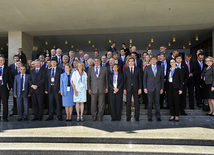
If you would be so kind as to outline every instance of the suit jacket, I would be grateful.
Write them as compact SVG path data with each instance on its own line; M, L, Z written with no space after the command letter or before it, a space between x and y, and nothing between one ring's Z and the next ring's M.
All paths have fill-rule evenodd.
M188 82L189 77L189 73L188 68L184 61L182 61L181 66L181 71L183 78L183 83L186 85Z
M121 57L121 55L118 59L122 61L124 66L126 62L126 55L123 62Z
M68 77L66 72L64 73L62 73L60 79L60 89L61 93L65 94L62 96L66 96L67 95L67 91ZM73 88L71 83L70 90L71 91L73 91ZM70 78L70 84L71 82L72 72L71 71Z
M33 61L39 58L39 57L41 53L38 51L32 51L32 61Z
M173 88L178 88L180 90L184 89L183 88L183 79L182 70L178 68L175 68L175 70L172 78L173 80L172 79L172 84ZM169 81L170 68L167 72L166 80L167 84L167 89L169 87L169 83L168 79Z
M207 68L207 66L203 60L203 64L202 71L200 66L198 60L195 61L194 62L194 67L195 69L193 74L194 74L195 81L198 85L199 84L201 80L201 76L203 71L206 66Z
M26 56L22 51L20 56L20 54L18 54L19 58L23 64L27 64L27 60Z
M21 90L22 92L21 87L21 75L19 74L20 75L16 75L14 81L13 91L14 95L17 95L18 99L21 95ZM29 79L30 75L26 74L25 75L25 82L24 80L25 84L24 87L25 85L24 91L25 89L24 96L24 97L28 97L28 96L30 93L29 89L30 91Z
M41 68L45 69L46 67L46 63L45 61L42 67L41 65ZM41 64L41 63L40 62L40 64Z
M118 72L117 87L119 90L118 92L123 92L123 85L124 83L123 78L123 74L119 72ZM109 91L113 92L114 90L113 80L114 78L114 73L110 73L112 74L109 74L109 80L108 85L109 83Z
M128 91L126 92L130 92L133 85L133 91L137 92L140 89L142 89L141 71L139 68L135 67L134 68L134 72L132 77L131 74L130 69L129 67L125 69L124 70L124 89Z
M3 78L2 76L3 80L3 87L6 89L4 90L8 90L12 88L12 80L10 71L9 67L8 67L4 65L3 74Z
M130 55L130 53L129 48L126 48L125 50L124 48L126 56Z
M54 92L57 93L59 92L60 88L60 77L63 72L63 70L61 68L57 67L56 68L54 79ZM48 69L50 70L47 70L46 79L45 87L45 91L50 92L51 88L51 81L52 73L52 69Z
M167 72L170 68L170 61L169 63L166 59L167 66L166 67L166 73L167 75ZM158 60L157 65L162 67L163 69L162 63L163 62L159 61ZM164 78L165 80L166 76L165 74ZM164 71L164 69L162 70ZM165 72L163 72L163 73L164 73Z
M34 69L30 71L30 77L29 81L30 87L33 85L37 85L38 87L35 91L32 87L30 90L30 93L43 94L44 94L45 86L45 79L46 73L45 69L41 68L40 69L38 73L39 74L36 74L36 70Z
M64 68L63 70L64 66L62 63L58 65L58 68L61 68L63 73L65 72Z
M110 46L107 51L116 52L116 48L114 46L113 49ZM114 49L114 50L113 49Z
M142 60L140 58L136 58L137 64L137 68L143 69L142 68Z
M144 75L143 82L144 89L146 89L150 92L152 92L156 90L157 91L161 91L159 90L164 89L164 80L163 69L162 67L157 65L157 73L155 78L152 70L152 65L148 65L150 66L146 66L144 71Z
M214 63L207 71L206 73L205 84L212 84L212 87L214 87ZM208 67L205 67L202 73L202 77L204 77L204 73L207 68Z
M94 67L89 68L88 71L88 80L87 82L88 86L88 90L91 90L91 93L105 93L105 89L109 88L108 87L108 72L106 67L101 67L100 65L100 70L99 75L97 78L96 73Z

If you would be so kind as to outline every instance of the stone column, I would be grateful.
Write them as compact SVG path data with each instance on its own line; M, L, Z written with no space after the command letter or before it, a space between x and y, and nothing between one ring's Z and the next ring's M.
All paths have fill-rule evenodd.
M13 56L16 54L18 54L18 48L22 48L24 53L26 54L27 60L31 59L31 53L33 45L33 37L24 33L21 31L9 31L8 34L8 64L14 63L13 62Z

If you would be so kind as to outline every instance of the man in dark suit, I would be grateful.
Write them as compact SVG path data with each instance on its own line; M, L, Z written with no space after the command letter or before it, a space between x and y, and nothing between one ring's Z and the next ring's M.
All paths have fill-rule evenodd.
M56 103L56 108L57 116L59 121L62 121L62 98L60 92L60 77L63 72L61 68L57 67L57 60L55 59L51 59L52 69L50 69L47 71L45 87L45 93L48 94L49 98L49 117L45 120L48 121L53 119L54 107L54 103Z
M44 96L45 86L45 78L46 72L45 74L45 69L41 68L40 63L41 62L37 59L34 61L35 67L36 68L30 71L30 79L29 81L31 89L30 90L31 97L32 101L32 105L34 114L34 118L31 120L34 121L38 120L42 121L43 113Z
M17 60L15 64L14 62L14 65L15 66L11 68L11 70L9 71L11 71L12 85L10 86L14 87L13 86L14 79L16 75L20 74L20 68L22 64L20 60ZM12 108L13 113L10 115L16 115L17 113L17 106L16 99L17 98L13 97L13 110ZM9 65L12 67L13 65Z
M142 60L141 59L137 57L137 53L136 52L132 52L131 55L135 60L134 63L134 65L138 68L142 70Z
M111 51L112 53L115 52L116 52L116 47L115 49L116 44L117 43L113 42L111 43L111 47L109 47L107 51Z
M204 59L204 55L203 53L199 53L198 55L198 59L194 62L195 72L192 74L194 74L195 84L195 95L197 103L198 108L199 107L202 107L202 97L201 93L202 95L201 80L201 76L202 72L207 65L205 64Z
M124 70L124 95L127 95L126 113L127 117L126 121L130 121L131 119L131 100L132 96L134 97L135 115L135 121L139 121L140 106L139 105L139 96L142 92L141 72L140 68L134 67L134 58L130 58L129 61L129 67Z
M185 111L186 105L186 93L187 85L189 77L189 74L187 66L183 60L182 62L182 55L180 54L176 56L175 59L177 64L177 68L180 68L181 70L182 75L183 87L182 94L180 96L180 114L183 115L187 115Z
M163 68L164 80L164 90L163 94L160 95L160 106L161 110L163 108L168 108L167 106L169 105L163 105L164 99L165 96L166 102L168 102L167 94L165 94L166 90L166 82L167 84L166 77L167 71L169 70L170 66L169 60L168 62L166 59L167 57L165 53L160 53L160 61L157 62L157 65L162 67Z
M38 52L38 47L37 46L33 46L32 57L32 61L33 61L39 58L40 54L39 50Z
M173 50L172 55L170 57L169 56L167 60L169 63L171 59L175 59L178 54L179 56L179 54L178 50Z
M101 66L103 67L107 67L107 59L105 55L104 54L101 58Z
M164 86L164 80L163 69L161 66L157 66L157 60L156 56L152 56L151 61L151 65L146 67L144 71L144 75L143 82L144 90L145 94L148 94L148 121L152 121L152 104L155 103L157 121L161 122L160 107L160 94L164 93L163 92Z
M14 97L16 98L17 104L18 113L18 117L17 121L21 121L23 118L26 122L28 119L28 97L30 97L29 86L29 75L24 73L26 73L26 68L25 66L21 66L20 69L20 74L15 76L13 91L14 93ZM24 113L23 111L24 108Z
M27 59L25 54L23 53L22 48L19 48L18 51L19 60L24 64L27 64Z
M62 64L63 63L62 60L62 51L59 47L56 51L56 56L58 65Z
M119 57L118 52L114 52L113 55L114 60L115 58L115 64L118 64L120 71L123 69L123 64L122 60L118 59L118 55Z
M45 58L43 55L40 55L39 58L41 66L41 68L45 69L44 68L46 67Z
M4 122L8 122L8 102L9 94L9 90L12 90L11 83L12 83L10 73L10 71L8 67L3 64L5 64L5 60L4 57L0 56L0 104L2 100L3 108L3 120Z
M195 68L194 63L191 59L192 55L191 57L191 54L187 53L185 57L185 63L187 66L189 73L189 77L187 85L188 89L189 103L189 105L190 109L194 109L194 85L195 81L193 72L194 73L195 72Z
M102 121L102 117L104 113L105 105L105 94L108 93L108 72L106 67L102 67L100 66L101 62L100 59L95 58L94 63L95 66L88 69L88 91L91 96L91 107L92 121L96 121L98 114L98 121ZM97 113L97 108L98 107L98 111ZM98 102L98 106L97 106L97 102Z
M72 66L73 68L73 63L75 56L75 52L74 51L70 51L69 54L69 62Z
M51 54L50 59L57 57L56 56L56 50L55 49L51 49Z
M120 57L118 59L122 61L124 66L126 63L126 54L124 49L122 48L120 51Z
M123 48L125 52L125 56L131 55L130 54L129 48L127 48L125 43L122 43L122 50Z

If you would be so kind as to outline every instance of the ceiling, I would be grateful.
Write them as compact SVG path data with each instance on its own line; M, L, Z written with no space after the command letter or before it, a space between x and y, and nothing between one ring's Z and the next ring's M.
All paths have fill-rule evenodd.
M214 29L214 0L110 0L106 1L96 0L0 0L0 19L1 23L0 28L0 35L7 35L7 31L22 31L33 36L50 35L98 34L121 33L151 32L176 31L192 30Z
M99 50L106 50L109 45L108 40L110 39L117 42L117 47L119 50L121 42L125 42L129 47L129 38L133 39L133 45L136 45L138 49L145 49L147 48L152 37L155 42L151 44L151 48L157 49L162 45L167 45L171 41L171 48L182 48L184 44L188 48L189 48L188 44L191 40L192 46L196 45L195 36L198 35L200 41L210 38L214 27L214 0L110 0L106 1L100 0L19 0L0 0L0 37L7 37L7 31L21 31L34 37L35 43L40 45L41 49L52 48L54 45L65 49L66 50L71 49L70 46L74 44L74 50L82 48L81 49L92 51L96 48ZM176 43L172 43L173 35L176 39ZM92 40L92 44L88 45L88 40ZM69 41L67 45L64 44L65 41ZM5 45L5 41L0 43ZM48 45L44 45L47 40ZM95 48L90 47L94 44Z

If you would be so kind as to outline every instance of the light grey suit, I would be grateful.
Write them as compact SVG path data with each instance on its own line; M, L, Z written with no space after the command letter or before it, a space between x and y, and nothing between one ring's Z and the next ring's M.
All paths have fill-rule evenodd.
M100 67L100 70L97 78L96 74L95 69L94 67L90 68L89 67L88 74L88 90L91 90L91 111L92 117L96 117L98 114L98 117L102 117L104 113L105 105L105 91L108 87L108 72L106 67ZM98 102L98 113L97 110L97 100Z

